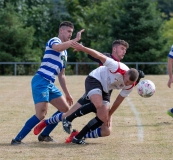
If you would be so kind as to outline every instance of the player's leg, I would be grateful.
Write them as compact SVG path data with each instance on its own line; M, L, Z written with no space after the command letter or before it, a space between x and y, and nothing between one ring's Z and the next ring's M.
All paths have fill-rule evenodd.
M95 102L99 102L99 106L101 104L100 101L102 101L102 96L100 95L94 94L91 96L94 96L94 100L96 100L92 103L89 103L82 106L77 110L70 115L64 118L62 122L63 124L63 128L66 133L70 134L71 132L71 123L75 118L83 116L91 112L96 112L96 108L94 104L95 103L98 107L98 103Z
M19 144L21 144L22 139L31 131L33 127L37 124L44 118L47 113L48 104L49 98L49 92L48 88L50 83L42 77L38 75L35 75L32 80L31 87L32 85L32 91L33 99L35 104L35 108L36 114L32 116L32 117L27 120L24 126L14 139L11 142L12 145ZM43 92L44 94L44 95L42 94Z
M78 144L83 144L85 143L82 138L90 131L92 131L96 129L102 125L103 123L107 123L109 115L109 110L110 94L108 93L106 93L102 90L100 90L97 89L99 95L99 92L101 91L102 95L102 98L100 99L101 103L101 108L100 106L97 106L98 104L100 105L97 101L99 99L95 99L96 91L97 90L95 90L91 92L90 91L88 95L90 99L97 107L97 117L96 117L90 121L89 122L73 139L72 142ZM95 103L95 100L96 100L97 103Z
M66 117L71 115L75 112L77 112L76 116L77 115L79 115L79 117L83 115L87 114L91 112L95 112L96 114L96 110L95 107L93 108L92 109L93 105L89 99L87 97L85 93L77 102L69 111L63 114L62 119L64 119ZM73 116L72 119L73 121ZM75 115L74 117L76 117Z
M59 121L61 121L61 119L63 112L65 112L69 110L68 105L64 97L59 89L53 84L51 84L51 87L49 89L50 93L49 98L50 103L59 110L49 119L43 121L34 128L34 134L37 135L44 129L42 133L38 136L38 140L40 141L44 141L48 142L50 141L54 141L49 135L58 124ZM50 124L52 125L49 125Z
M103 124L103 120L102 122L98 117L96 117L94 118L88 122L88 124L84 126L82 130L72 139L72 143L81 144L85 144L85 141L83 139L84 137L89 131L94 130L99 127Z
M39 102L41 103L37 103L35 106L36 111L36 115L34 115L30 118L27 120L25 124L21 130L15 138L15 139L12 140L11 144L14 145L12 144L16 145L14 144L20 144L23 139L33 128L36 125L40 122L40 120L44 119L45 115L46 115L48 106L48 102Z
M61 121L64 117L68 116L74 112L81 107L81 104L84 104L90 102L90 101L82 97L78 100L78 101L74 106L70 108L70 110L64 113L58 111L57 114L56 114L48 119L45 120L38 124L34 129L34 134L36 134L36 135L40 133L42 129L44 129L45 126L47 128L45 128L47 132L46 131L47 136L49 135L52 130L51 131L47 129L48 127L53 128L53 126L57 125L59 121ZM41 136L38 137L42 140L38 140L40 141L43 141L44 137L45 138L47 142L48 140L46 139L50 139L50 141L52 141L51 137L46 137L45 133L44 135L42 134L44 131L40 134L44 136L39 137ZM89 105L88 106L89 108Z
M84 139L88 138L92 138L105 137L110 135L111 134L112 126L112 118L111 118L109 123L110 123L109 127L107 123L104 123L99 127L92 131L89 131L85 136L84 134ZM73 130L71 134L67 139L66 137L66 143L71 143L73 138L79 133L77 130Z
M51 124L46 126L43 124L42 128L43 128L44 130L42 132L41 131L42 129L40 130L41 134L40 132L40 135L38 137L38 141L44 142L42 141L49 142L56 142L50 135L50 134L58 124L58 121L57 123ZM52 115L52 117L58 115L60 113L62 113L58 111L56 112ZM42 122L38 124L39 126ZM44 129L44 125L45 127L45 129Z
M72 139L72 142L78 144L85 144L84 140L83 139L83 138L87 133L96 129L102 125L104 121L106 122L108 118L108 114L109 108L108 106L101 106L103 107L98 107L97 110L97 116L98 114L101 118L98 117L98 116L89 121L87 125ZM91 94L90 99L92 99L93 101L92 97L93 99L93 96L94 95L95 98L94 101L95 99L97 102L96 98L96 97L95 94L94 94L92 96ZM99 97L101 102L102 102L102 96L101 98L99 96L97 97L98 99ZM99 128L97 131L99 132Z
M110 135L111 134L112 126L112 119L111 117L109 124L110 122L110 126L107 125L107 123L104 123L99 127L94 130L87 133L84 137L85 138L92 138L105 137Z
M70 115L64 118L62 124L63 122L63 127L64 131L66 131L69 135L71 132L71 122L76 118L82 116L91 112L95 112L98 107L99 109L102 105L102 87L100 82L96 79L90 76L88 76L85 81L85 86L86 94L85 92L86 98L88 98L91 102L92 100L92 103L86 104L82 107L77 110Z

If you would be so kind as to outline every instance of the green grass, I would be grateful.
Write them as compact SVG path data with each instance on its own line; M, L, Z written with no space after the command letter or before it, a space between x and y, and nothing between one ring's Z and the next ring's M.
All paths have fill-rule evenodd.
M93 139L86 139L87 145L83 145L65 144L65 139L68 135L63 131L61 123L54 130L51 135L59 142L55 143L42 143L38 142L37 138L32 131L29 133L23 141L27 145L15 146L11 146L10 143L23 126L27 119L31 117L35 112L31 91L30 82L32 77L28 76L10 76L12 77L4 76L0 76L0 127L1 125L0 134L0 160L21 160L19 159L28 160L45 160L49 159L52 160L56 159L61 160L173 160L172 144L173 140L172 136L173 130L173 118L166 114L167 110L173 107L173 91L167 87L168 75L160 76L150 76L146 76L145 79L150 79L156 84L156 92L151 98L143 98L138 95L135 87L131 95L126 99L124 101L114 114L113 117L112 134L108 137ZM84 84L85 76L67 76L67 82L75 103L83 94L84 92ZM80 130L94 115L92 112L91 114L79 118L73 121L73 128ZM50 105L48 111L46 118L50 116L56 111L54 107ZM114 91L110 102L113 102L119 92L120 91ZM57 79L56 85L59 86Z

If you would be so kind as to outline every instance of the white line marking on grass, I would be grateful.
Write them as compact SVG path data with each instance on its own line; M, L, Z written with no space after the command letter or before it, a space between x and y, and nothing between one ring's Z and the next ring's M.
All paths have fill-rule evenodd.
M139 115L138 111L136 109L135 105L132 103L130 98L128 97L127 96L127 100L130 106L130 107L134 114L137 122L138 130L138 140L142 142L143 142L143 136L144 138L143 133L143 128Z

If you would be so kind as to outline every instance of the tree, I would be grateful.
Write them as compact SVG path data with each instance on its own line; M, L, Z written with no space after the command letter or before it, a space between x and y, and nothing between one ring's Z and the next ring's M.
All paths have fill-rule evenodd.
M40 56L41 52L40 49L36 48L31 48L33 47L34 37L33 38L34 32L34 28L32 27L24 27L23 20L21 16L16 12L14 8L11 4L7 4L6 8L0 10L0 36L0 61L3 62L7 62L11 61L18 62L23 61L21 62L34 61L32 62L37 61L36 62L40 61ZM1 68L3 74L3 72L4 68Z
M138 62L148 62L165 61L167 53L166 51L167 45L167 40L162 38L162 34L163 34L161 29L164 22L161 18L161 14L157 11L156 6L157 8L156 3L152 2L149 0L143 0L141 4L141 0L126 0L122 3L119 5L123 7L122 8L119 12L119 18L114 20L113 22L115 27L112 33L112 35L116 37L118 39L123 39L127 41L130 45L130 47L127 52L127 54L124 59L124 61L133 62L133 61ZM149 73L153 69L154 73L158 73L161 69L154 66L148 67L143 66L143 68L147 74L147 72Z
M173 1L171 0L163 0L165 1L161 0L156 0L154 1L158 2L158 10L159 8L162 13L162 18L168 20L170 20L170 18L173 18Z
M118 8L117 4L117 0L103 0L101 1L97 0L89 1L85 0L85 1L80 0L76 0L70 1L71 0L66 0L66 7L71 16L72 19L75 24L76 27L77 25L77 30L79 30L84 27L85 31L82 36L82 40L81 40L84 45L91 47L98 50L99 51L103 52L107 51L111 51L112 37L110 34L111 29L111 25L110 22L113 18L117 17L116 13L116 9ZM79 61L86 61L86 59L87 55L82 53L78 54L77 53L75 58Z
M172 18L168 21L166 21L165 25L163 27L163 38L167 38L168 39L168 43L170 47L173 43L173 18Z

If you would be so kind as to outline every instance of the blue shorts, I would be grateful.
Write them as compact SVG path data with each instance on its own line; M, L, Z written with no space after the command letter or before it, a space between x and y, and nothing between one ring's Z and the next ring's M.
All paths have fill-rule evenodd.
M44 78L40 75L36 74L32 79L31 84L32 90L32 94L35 105L36 104L40 102L50 102L52 99L57 98L62 96L62 94L60 90L53 84L55 83L52 83Z

